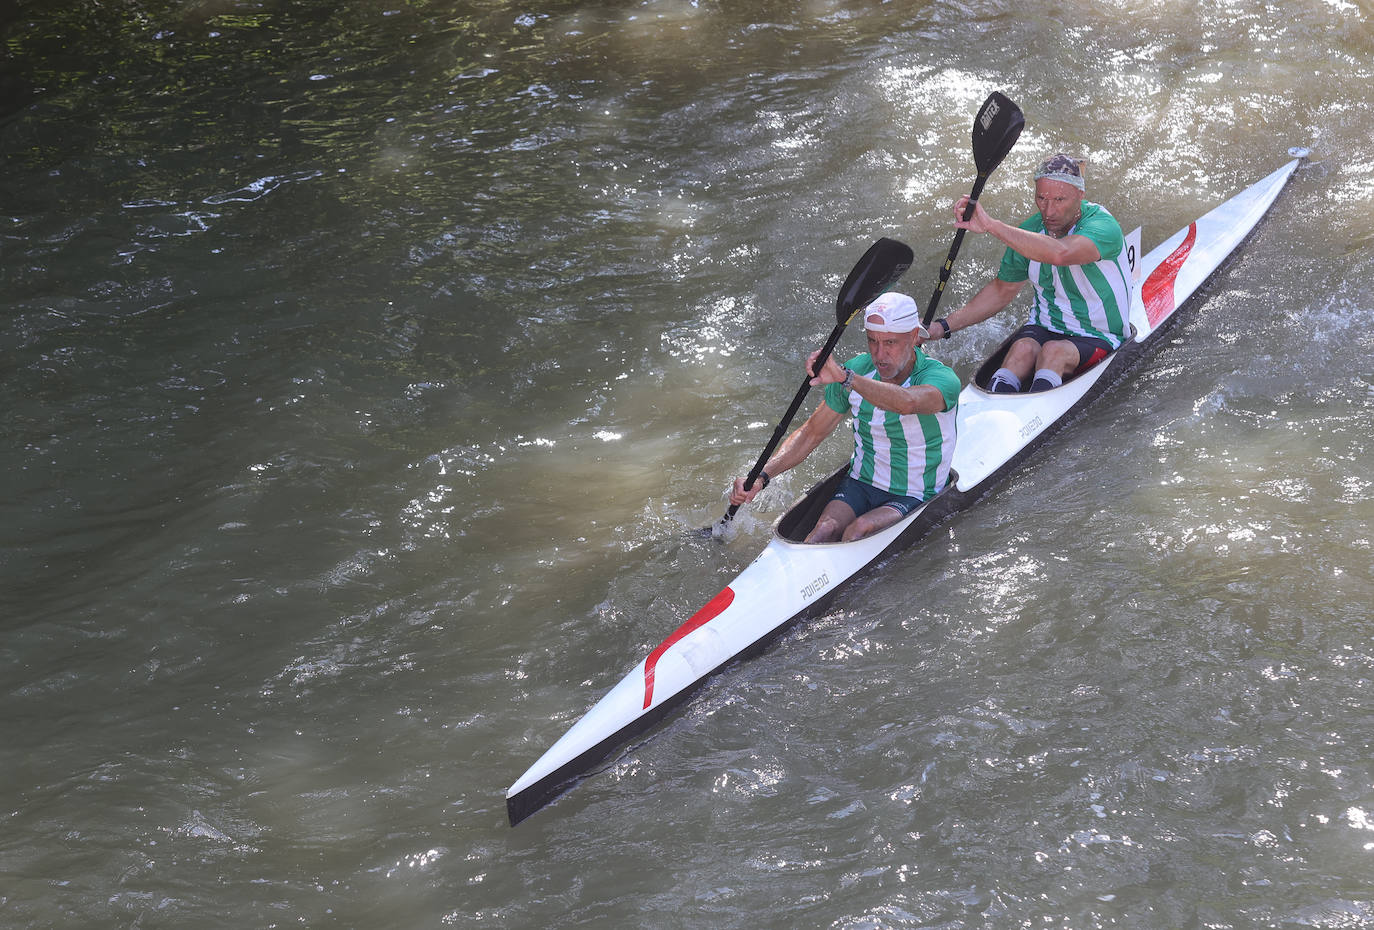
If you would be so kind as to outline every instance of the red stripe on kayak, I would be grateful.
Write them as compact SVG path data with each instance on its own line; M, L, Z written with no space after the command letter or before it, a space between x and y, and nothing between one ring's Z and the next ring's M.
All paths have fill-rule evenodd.
M1195 222L1190 224L1184 240L1174 251L1159 264L1142 285L1142 299L1145 306L1147 319L1152 328L1176 309L1174 294L1174 284L1181 267L1188 257L1197 240L1197 227Z
M735 595L732 589L727 586L653 650L646 659L644 675L645 685L644 709L651 707L656 665L669 648L725 611L733 601Z

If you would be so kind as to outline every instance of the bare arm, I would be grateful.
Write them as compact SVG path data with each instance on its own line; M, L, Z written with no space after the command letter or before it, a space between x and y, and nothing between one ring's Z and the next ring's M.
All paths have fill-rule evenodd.
M946 403L943 393L932 385L918 385L907 387L856 374L851 383L851 389L878 408L903 415L940 413L945 411ZM816 386L844 381L845 371L832 357L828 358L820 374L812 378L811 385ZM808 362L808 371L812 371L817 353L813 353Z
M822 402L806 421L783 441L768 461L763 470L771 479L799 464L827 438L844 417ZM760 479L746 492L743 487L747 477L736 477L729 497L731 504L740 505L752 500L763 487L764 482Z
M945 319L944 325L952 332L974 325L989 318L1007 307L1020 291L1026 282L1009 282L995 277L986 284L962 307L949 314ZM945 334L937 329L933 336L938 339ZM918 338L918 345L929 340Z
M1096 244L1086 236L1071 235L1061 239L1023 229L995 219L986 212L980 203L975 203L974 215L967 221L963 221L963 213L967 206L968 196L963 196L954 206L956 227L991 235L1020 254L1034 261L1057 266L1082 265L1101 260L1101 254Z
M943 393L933 385L919 385L904 387L861 375L855 375L850 388L878 408L903 415L940 413L945 411L946 403Z

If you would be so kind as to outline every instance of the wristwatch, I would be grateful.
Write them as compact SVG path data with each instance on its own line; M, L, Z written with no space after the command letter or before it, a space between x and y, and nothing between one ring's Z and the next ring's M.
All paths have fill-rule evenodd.
M941 325L943 330L941 339L949 339L952 335L952 329L948 323L946 318L940 318L935 321Z
M847 390L851 389L851 387L855 374L854 370L850 369L846 366L842 366L845 372L845 376L841 383L842 387Z

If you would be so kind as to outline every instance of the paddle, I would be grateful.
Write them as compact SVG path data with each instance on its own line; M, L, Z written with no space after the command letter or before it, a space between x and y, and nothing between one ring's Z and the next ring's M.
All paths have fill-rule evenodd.
M1016 104L999 92L994 91L981 106L974 120L972 131L972 144L977 176L963 217L965 221L972 217L977 201L988 178L1014 146L1024 126L1024 116ZM941 298L966 229L957 230L945 261L941 269L938 282L923 316L923 324L928 327L932 322L936 308Z
M860 311L892 286L910 266L913 260L913 253L910 247L896 240L884 237L877 240L853 268L840 290L836 302L837 325L832 330L817 359L814 370L819 371L830 355L847 325ZM780 441L810 388L810 375L804 380L759 458L747 476L744 486L746 490L751 489ZM704 532L718 535L729 525L738 509L733 503L719 522L711 527L704 528Z

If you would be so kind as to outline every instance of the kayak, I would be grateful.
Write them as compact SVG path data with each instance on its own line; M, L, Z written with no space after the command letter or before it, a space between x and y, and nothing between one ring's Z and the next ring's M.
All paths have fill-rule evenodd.
M848 470L848 463L812 488L777 521L769 545L737 577L655 647L507 790L507 812L512 827L566 790L629 739L652 728L722 668L762 650L793 623L824 608L846 582L886 556L908 546L993 487L1072 416L1106 390L1146 353L1189 301L1259 223L1308 153L1295 147L1290 161L1180 230L1140 258L1138 229L1126 238L1135 279L1131 305L1132 338L1094 366L1067 379L1060 387L1033 394L993 394L984 389L1010 343L1004 343L981 367L960 393L952 480L944 490L893 526L866 538L852 542L808 544L802 540Z

